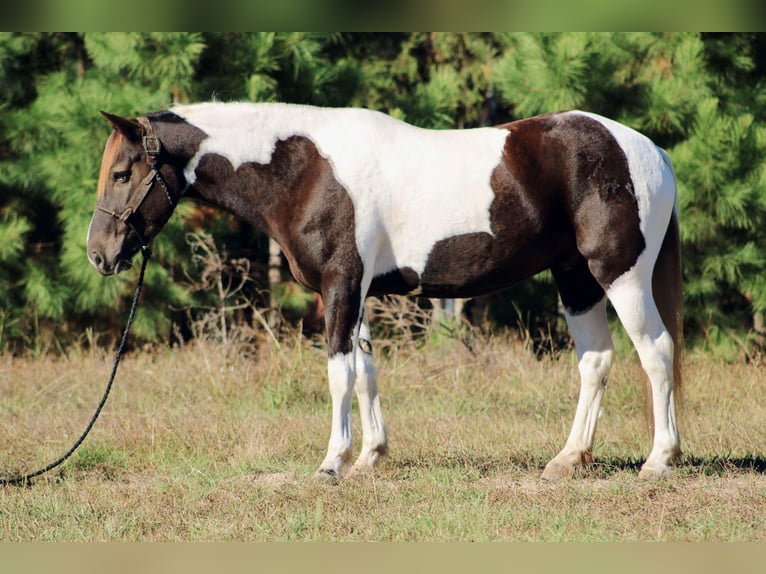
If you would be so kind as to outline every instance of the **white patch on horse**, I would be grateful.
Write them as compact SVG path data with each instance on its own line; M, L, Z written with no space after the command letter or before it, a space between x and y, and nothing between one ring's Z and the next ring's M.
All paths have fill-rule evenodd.
M197 164L206 153L216 153L227 158L235 169L246 162L269 163L277 141L294 136L309 138L332 166L336 178L349 193L355 208L357 249L365 265L365 275L368 279L395 269L407 267L422 275L432 246L440 240L467 233L483 232L491 234L490 207L495 197L490 181L494 169L500 163L508 132L498 128L480 128L468 130L430 130L420 129L381 113L363 109L338 109L279 104L199 104L172 108L174 112L209 135L185 169L186 181L193 183Z
M352 441L351 426L351 404L355 379L355 352L347 354L339 353L329 358L327 365L330 391L332 402L332 419L331 434L328 444L328 449L326 457L320 467L319 472L338 478L342 475L343 468L348 464L351 456Z

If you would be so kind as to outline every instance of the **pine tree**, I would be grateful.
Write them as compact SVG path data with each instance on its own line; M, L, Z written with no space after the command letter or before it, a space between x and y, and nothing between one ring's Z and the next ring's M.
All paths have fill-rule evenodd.
M710 72L712 97L699 103L689 137L673 149L680 182L680 199L684 222L681 233L685 243L686 298L694 330L703 332L714 342L728 338L732 332L757 326L759 316L766 312L766 280L762 271L766 265L766 133L759 119L764 119L763 74L756 71L764 65L756 61L759 47L763 50L764 40L761 35L727 35L705 38L705 58Z
M641 130L670 151L679 180L679 203L684 251L688 327L697 332L723 326L732 328L746 326L748 314L764 312L764 280L762 271L766 260L766 244L764 240L764 135L753 114L763 114L763 66L758 74L753 51L764 43L760 36L732 35L708 37L693 33L673 34L564 34L515 34L508 40L511 47L498 62L494 72L498 89L515 114L520 116L570 108L581 108L611 116Z
M0 34L0 247L0 350L38 344L43 336L75 341L86 324L99 333L117 333L135 277L133 273L104 281L86 261L85 236L95 201L96 174L109 127L97 113L100 109L133 116L185 101L218 100L283 101L335 106L355 105L381 110L415 124L432 128L468 128L565 108L581 108L610 116L644 132L669 151L679 178L688 326L692 333L751 328L766 311L766 224L766 176L764 169L766 102L766 36L762 34L568 33L501 34L401 33L373 34L279 33L88 33ZM261 289L267 285L268 241L261 233L229 217L183 202L153 246L159 264L151 266L135 332L143 340L167 339L181 308L205 303L206 293L191 293L184 279L193 269L185 233L205 227L233 258L249 258ZM497 320L511 323L520 309L543 301L536 311L548 322L555 314L555 292L546 274L491 300Z
M33 184L36 177L36 166L17 160L24 155L28 140L16 142L13 136L15 112L32 102L36 95L35 78L70 61L77 48L71 46L72 34L19 34L1 33L0 38L0 107L4 112L0 117L0 352L21 342L28 345L40 328L39 315L63 317L61 293L43 289L41 293L35 293L37 286L48 282L45 274L40 272L40 261L48 260L60 235L60 230L52 214L52 206L43 192ZM38 296L38 305L29 307L27 299L29 293Z
M77 35L51 39L42 34L34 39L39 44L48 44L55 39L61 53L76 54L79 59L64 58L50 67L34 84L36 96L32 102L6 115L2 137L8 149L2 170L3 180L20 197L35 198L27 207L36 227L28 233L43 238L44 250L35 254L27 243L25 262L15 295L28 322L47 321L49 330L67 338L69 325L64 319L71 316L90 323L98 317L97 327L118 330L121 319L114 312L116 303L124 300L132 291L132 277L120 277L105 282L88 263L85 251L85 237L95 201L96 176L103 146L110 129L97 112L102 108L128 115L165 107L169 98L189 85L193 69L183 63L199 53L199 45L189 42L158 42L156 35L110 35L111 44ZM164 265L153 266L147 277L146 301L136 318L136 336L151 339L170 326L163 304L181 304L189 299L172 280L173 264L179 261L177 246L182 242L179 222L189 210L181 206L178 216L156 243L155 252ZM153 53L156 67L146 68L144 63ZM190 54L179 53L178 45L189 46ZM179 62L175 68L169 63L174 55Z

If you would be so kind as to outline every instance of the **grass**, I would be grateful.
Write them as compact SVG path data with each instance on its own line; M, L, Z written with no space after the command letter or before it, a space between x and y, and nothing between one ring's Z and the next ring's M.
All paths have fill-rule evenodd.
M476 338L469 349L454 339L434 338L425 347L389 345L377 358L391 454L375 474L351 478L334 486L317 482L310 477L324 455L330 422L323 349L299 338L282 341L281 348L265 343L257 350L205 341L182 348L135 352L125 357L110 398L92 433L69 462L26 487L0 487L0 539L4 541L162 541L211 540L262 541L292 540L311 541L379 540L384 541L766 541L766 434L766 377L763 365L726 363L690 353L686 361L686 403L681 427L685 461L668 479L640 481L636 474L651 445L642 412L642 372L633 354L620 352L605 396L596 445L597 464L582 478L550 484L538 479L544 465L564 443L573 416L578 390L576 360L571 352L538 360L522 343L502 337ZM111 356L74 349L68 357L17 358L0 355L0 469L4 474L37 468L65 451L86 425L109 373ZM354 440L360 444L359 420L354 414Z

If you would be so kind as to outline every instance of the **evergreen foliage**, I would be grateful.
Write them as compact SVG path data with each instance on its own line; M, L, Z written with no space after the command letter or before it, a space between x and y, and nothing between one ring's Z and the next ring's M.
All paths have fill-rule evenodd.
M615 118L646 133L671 153L680 183L679 208L683 241L688 335L709 334L711 327L741 334L752 328L754 315L766 312L766 172L764 168L766 101L766 36L759 34L635 33L452 33L329 34L273 33L1 33L0 43L0 351L39 347L42 341L65 343L78 340L87 326L100 337L116 337L135 279L131 273L104 281L86 261L85 238L93 207L99 162L110 129L98 110L133 115L164 108L175 102L222 100L284 101L334 106L354 105L378 109L415 124L432 128L469 128L566 108L582 108ZM192 291L184 279L194 271L185 234L205 227L234 259L251 259L256 288L265 286L267 241L259 232L229 217L183 202L153 247L158 263L149 267L145 293L135 325L137 337L146 341L167 341L186 308L203 307L210 294ZM546 275L490 301L494 317L506 324L514 304L539 292L547 293L535 315L543 322L553 320L558 309Z

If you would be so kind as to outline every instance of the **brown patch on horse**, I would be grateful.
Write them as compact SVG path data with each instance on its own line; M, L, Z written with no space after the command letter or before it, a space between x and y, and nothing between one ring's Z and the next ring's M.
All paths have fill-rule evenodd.
M361 303L360 283L363 271L362 261L356 246L354 205L348 191L336 180L331 164L324 158L311 140L301 136L293 136L276 143L269 163L246 162L234 169L228 159L215 153L205 154L195 168L196 179L192 192L205 199L208 194L215 195L221 188L228 191L215 198L219 206L238 215L271 236L280 244L294 276L301 284L321 294L325 303L337 316L331 319L341 325L328 341L330 354L351 352L351 335L357 321ZM347 301L346 305L337 305L338 301Z
M125 138L121 132L114 130L107 140L102 158L99 175L97 190L97 196L99 200L104 197L111 169L119 153Z
M537 208L530 214L534 217L541 215L541 208L547 210L543 220L549 222L545 232L548 242L560 242L562 249L550 263L564 305L574 313L584 312L603 298L605 289L616 279L632 267L645 247L645 241L640 229L638 208L629 167L625 153L609 131L599 122L585 116L566 114L550 114L513 123L506 126L511 132L504 155L505 164L520 188L529 191L528 198ZM531 212L521 209L528 217Z

